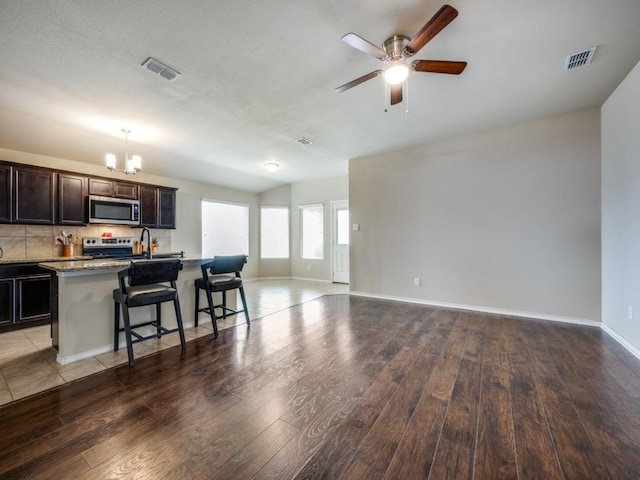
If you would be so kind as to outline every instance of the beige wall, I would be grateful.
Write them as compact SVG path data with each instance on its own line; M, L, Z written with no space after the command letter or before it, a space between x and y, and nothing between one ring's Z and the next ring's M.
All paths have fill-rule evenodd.
M600 321L600 110L594 109L443 141L411 149L351 161L349 186L351 222L360 224L360 232L352 232L351 251L351 291L421 301L533 314L540 317ZM414 277L422 278L422 286L414 286Z
M349 199L349 181L347 173L343 176L313 181L296 183L291 186L291 239L292 243L291 254L291 276L297 278L304 278L331 281L331 201ZM320 260L301 259L300 244L300 216L299 207L303 205L314 204L324 204L324 258Z
M602 108L602 316L603 327L629 348L640 354L640 129L640 62L604 104Z

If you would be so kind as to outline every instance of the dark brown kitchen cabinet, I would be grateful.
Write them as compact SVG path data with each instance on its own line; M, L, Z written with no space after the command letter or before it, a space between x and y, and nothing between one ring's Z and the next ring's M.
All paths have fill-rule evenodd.
M86 197L86 177L82 176L65 173L58 173L58 210L57 223L63 225L86 225L86 219L85 211L87 207L85 199Z
M39 325L45 325L51 322L51 275L45 270L34 264L11 264L0 267L0 333Z
M176 191L172 189L160 188L158 189L159 205L158 228L176 228Z
M142 185L139 187L140 203L140 226L156 227L158 222L158 188L156 187Z
M40 275L34 275L16 278L17 305L15 316L15 320L17 324L35 324L48 323L51 315L50 304L50 298L51 278L49 274L44 274Z
M54 224L55 181L56 173L49 170L33 167L13 166L13 215L12 222L17 223L46 224Z
M176 190L171 188L167 188L144 185L140 185L140 200L141 226L156 228L175 228L176 222Z
M133 183L128 182L124 182L114 181L114 197L136 200L138 199L138 185Z
M0 331L10 328L13 323L15 302L14 301L14 285L15 281L12 277L7 279L0 279Z
M0 222L10 222L11 220L12 179L12 167L9 165L0 165Z
M138 185L131 182L125 182L100 178L88 178L89 186L89 195L93 195L132 199L138 199Z

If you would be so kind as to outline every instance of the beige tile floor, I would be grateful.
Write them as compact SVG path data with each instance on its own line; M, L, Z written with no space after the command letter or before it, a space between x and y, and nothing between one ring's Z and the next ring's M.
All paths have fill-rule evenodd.
M50 330L49 326L43 326L0 334L0 405L2 405L127 362L126 349L121 349L117 352L110 352L62 366L56 362L56 351L51 347ZM327 294L341 294L348 293L348 285L303 280L280 279L248 281L244 283L248 307L252 321L270 314ZM144 356L175 345L179 343L179 335L168 335L156 341L151 340L134 345L135 357ZM201 321L197 328L189 328L185 330L186 341L212 334L211 321ZM219 329L229 328L245 322L243 314L219 321Z

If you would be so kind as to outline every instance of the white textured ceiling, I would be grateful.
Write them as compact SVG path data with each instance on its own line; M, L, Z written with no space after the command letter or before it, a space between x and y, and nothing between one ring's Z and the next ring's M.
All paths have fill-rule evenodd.
M332 89L383 65L340 41L341 36L352 31L378 45L394 33L412 36L443 4L432 0L272 0L261 2L242 0L106 0L0 0L0 147L102 165L107 151L124 154L122 127L130 128L130 150L143 155L143 170L153 174L219 184L259 192L287 183L344 174L348 159L527 120L600 106L640 58L640 0L496 0L489 2L463 0L450 3L461 12L457 18L413 58L467 60L469 66L461 76L412 73L409 82L409 114L404 102L385 111L383 80L376 78L339 95ZM562 71L566 55L594 46L599 46L591 66L569 73ZM150 55L183 74L176 82L169 82L139 66ZM283 165L277 173L268 173L261 167L269 160ZM294 140L305 136L315 143L303 147Z

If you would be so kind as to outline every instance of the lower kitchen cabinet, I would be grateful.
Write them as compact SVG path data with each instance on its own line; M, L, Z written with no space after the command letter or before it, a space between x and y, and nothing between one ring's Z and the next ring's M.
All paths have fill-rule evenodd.
M26 265L9 265L0 267L0 332L6 332L34 326L50 324L51 319L51 275L36 265L30 264Z

